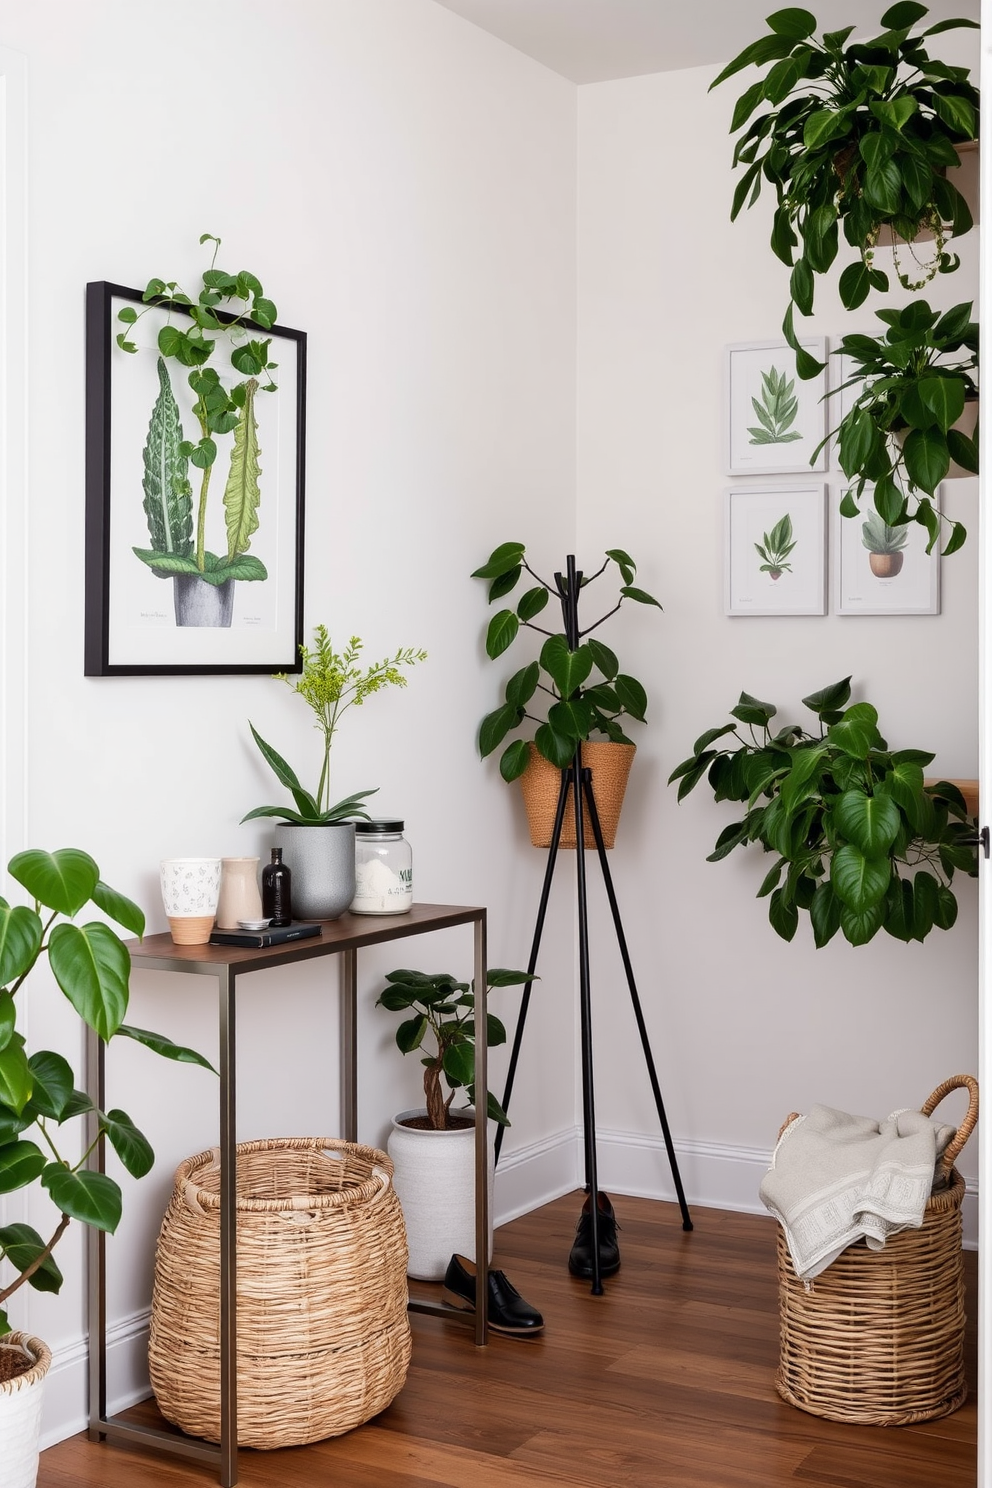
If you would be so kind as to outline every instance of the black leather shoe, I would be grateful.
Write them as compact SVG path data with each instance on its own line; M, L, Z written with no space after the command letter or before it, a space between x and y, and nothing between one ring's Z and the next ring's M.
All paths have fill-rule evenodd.
M544 1328L543 1316L522 1298L502 1271L490 1269L487 1275L487 1303L488 1325L493 1331L520 1336L536 1334ZM476 1263L454 1253L447 1267L442 1292L443 1301L455 1308L474 1313L476 1297Z
M616 1273L620 1266L620 1256L617 1238L618 1223L609 1196L601 1190L598 1194L598 1241L600 1278L608 1277ZM591 1195L586 1197L577 1227L576 1234L568 1259L568 1269L572 1275L584 1278L593 1278L592 1224Z

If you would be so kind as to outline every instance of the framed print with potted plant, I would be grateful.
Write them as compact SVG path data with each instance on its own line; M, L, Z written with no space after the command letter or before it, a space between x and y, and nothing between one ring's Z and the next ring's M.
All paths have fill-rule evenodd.
M726 361L726 432L727 470L732 474L798 473L826 469L826 449L821 447L825 432L825 410L822 401L827 389L826 370L811 380L801 381L795 371L795 353L784 341L748 343L728 346ZM826 339L810 338L801 344L817 361L826 362Z
M822 615L826 613L825 574L825 487L818 483L804 486L730 489L726 494L725 527L725 610L728 615Z
M87 499L85 669L86 675L150 675L297 672L302 639L306 333L275 324L275 306L251 274L229 275L211 265L196 301L173 284L153 279L143 293L104 281L87 286Z
M890 528L875 509L869 495L859 518L845 518L834 501L831 517L832 536L833 606L838 615L935 615L940 613L940 552L937 543L928 554L928 532L923 525L913 520Z

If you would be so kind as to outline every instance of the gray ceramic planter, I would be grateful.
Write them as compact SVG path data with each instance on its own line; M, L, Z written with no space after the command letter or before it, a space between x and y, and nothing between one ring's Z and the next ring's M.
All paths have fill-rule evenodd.
M293 918L314 920L335 919L349 908L355 893L355 828L353 822L310 825L281 824L274 839L274 845L283 847L283 859L292 874L291 891Z

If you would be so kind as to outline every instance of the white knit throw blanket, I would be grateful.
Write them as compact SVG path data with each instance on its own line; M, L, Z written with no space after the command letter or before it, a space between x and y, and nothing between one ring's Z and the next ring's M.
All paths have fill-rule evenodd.
M849 1245L864 1236L869 1249L881 1250L890 1234L922 1225L925 1207L934 1185L936 1164L956 1130L933 1120L916 1110L897 1111L881 1123L815 1104L806 1116L797 1117L782 1134L759 1192L764 1204L782 1224L796 1276L807 1283L818 1275Z

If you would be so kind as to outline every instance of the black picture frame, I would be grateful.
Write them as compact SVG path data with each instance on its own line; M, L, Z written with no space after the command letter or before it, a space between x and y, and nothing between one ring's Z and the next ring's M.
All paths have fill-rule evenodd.
M259 394L255 404L260 461L257 527L235 558L245 572L223 582L200 581L196 574L163 573L145 506L150 488L143 485L162 384L160 368L164 367L185 439L195 432L185 404L194 398L176 366L158 357L156 327L188 311L182 304L160 300L142 320L138 354L118 348L119 310L128 305L146 308L140 291L103 280L86 286L86 500L84 670L86 676L267 674L299 671L303 624L307 333L279 325L266 329L244 322L251 337L270 340L277 391ZM219 449L206 504L204 539L217 541L224 514L222 457ZM200 472L192 466L187 531L197 532ZM227 325L235 318L218 312Z

